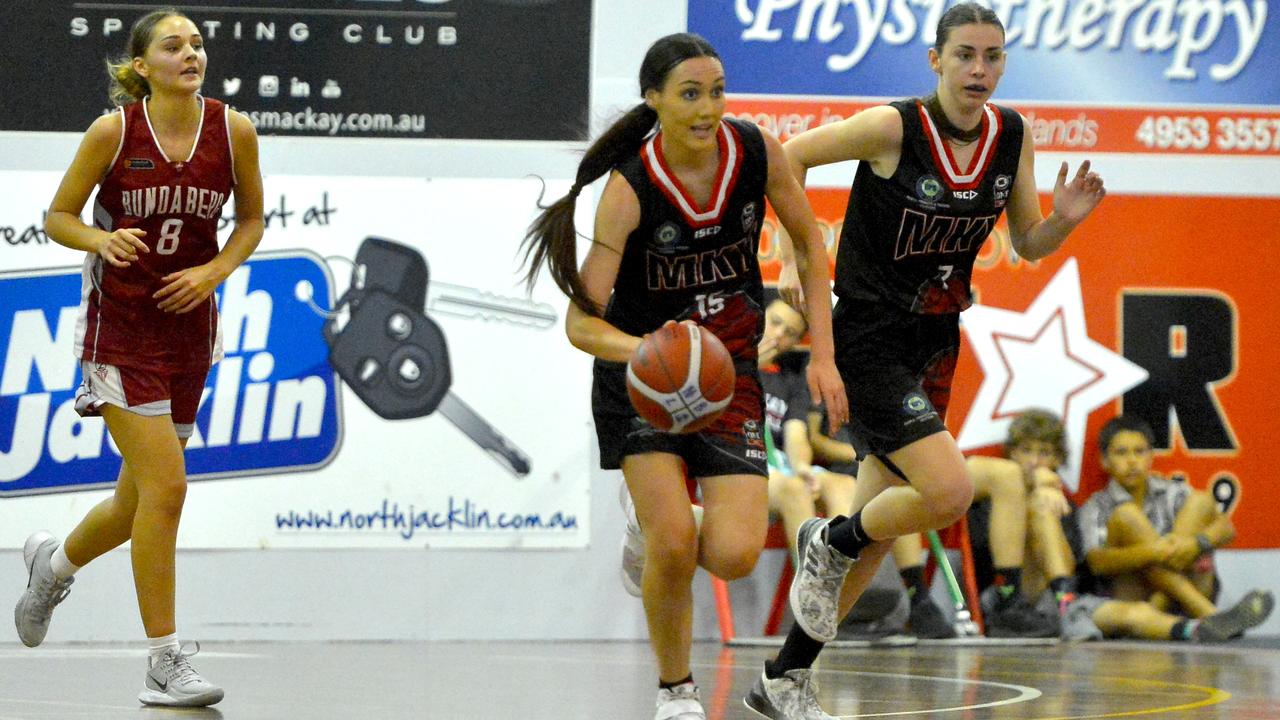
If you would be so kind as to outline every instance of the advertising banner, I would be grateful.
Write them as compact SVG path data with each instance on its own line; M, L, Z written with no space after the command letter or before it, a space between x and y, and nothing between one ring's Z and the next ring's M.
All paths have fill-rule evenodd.
M180 5L200 31L209 60L203 92L244 112L261 134L286 136L542 140L583 140L587 131L591 16L591 0L300 0L246 0L234 3L196 0ZM133 21L150 10L171 5L163 2L117 3L52 0L35 3L0 3L0 35L12 57L40 58L40 62L6 63L0 70L4 89L33 89L55 84L58 92L23 92L0 104L0 130L82 132L107 105L105 59L123 55Z
M999 0L988 4L1005 24L1007 61L994 101L1014 106L1031 121L1037 147L1043 150L1280 156L1280 80L1272 70L1280 60L1280 20L1264 0L1201 3L1197 0L1143 0L1107 4L1088 0L1018 3ZM724 59L731 113L755 119L784 137L846 117L867 106L931 92L938 82L926 61L938 18L952 3L944 1L862 0L853 3L839 0L689 0L689 30L707 36Z
M1236 245L1262 248L1280 225L1280 203L1273 198L1124 195L1112 193L1056 254L1032 263L1015 256L1003 220L979 254L973 278L978 303L961 315L964 336L947 421L963 450L996 453L1015 414L1030 407L1048 408L1065 418L1070 456L1061 476L1078 501L1106 484L1095 439L1103 424L1120 412L1131 412L1150 422L1156 434L1155 470L1209 491L1232 515L1238 534L1232 548L1280 548L1280 531L1272 520L1268 498L1273 494L1274 451L1268 443L1275 412L1271 382L1280 372L1280 357L1274 352L1275 312L1267 262L1245 260ZM808 189L808 194L834 255L848 197L848 189ZM775 219L768 217L760 253L768 278L776 278ZM1207 237L1232 239L1236 244L1207 242Z
M550 281L541 282L530 299L516 282L517 250L542 187L538 180L432 180L271 176L266 179L267 231L260 249L217 290L226 356L209 374L185 458L190 485L180 538L184 547L580 547L589 538L590 360L567 344L561 329L565 301ZM21 535L31 523L67 529L113 485L121 460L100 418L81 418L73 408L80 367L72 352L81 288L80 254L51 242L39 229L41 212L60 180L57 173L6 172L0 206L0 526ZM230 209L222 233L230 233Z

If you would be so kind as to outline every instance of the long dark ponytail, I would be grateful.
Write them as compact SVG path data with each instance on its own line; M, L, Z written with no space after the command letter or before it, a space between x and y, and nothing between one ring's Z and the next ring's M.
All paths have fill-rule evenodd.
M527 272L524 278L527 288L532 289L544 262L556 284L575 305L590 315L600 316L604 310L589 298L578 271L574 218L577 198L583 189L638 152L645 139L653 130L658 121L657 113L643 102L632 108L616 121L588 148L579 164L573 184L568 194L548 206L538 205L543 210L530 226L522 245ZM640 68L639 81L641 97L649 90L661 90L672 69L686 60L698 57L720 57L704 38L694 34L680 33L663 37L650 46Z

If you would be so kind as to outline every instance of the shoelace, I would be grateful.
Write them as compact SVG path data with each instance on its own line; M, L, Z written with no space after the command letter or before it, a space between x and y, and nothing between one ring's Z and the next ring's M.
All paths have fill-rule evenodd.
M70 586L74 581L74 577L61 580L53 576L50 580L42 579L36 584L35 592L38 603L29 603L26 607L26 614L29 619L42 620L50 615L54 607L65 599L69 593Z
M812 671L798 671L793 673L788 673L796 685L801 701L802 706L806 710L822 712L821 708L816 699L817 689L817 683L813 680Z
M181 646L178 651L167 654L173 659L169 664L172 669L168 674L170 681L176 680L182 682L199 679L199 675L189 663L189 658L199 652L199 644L194 642L194 649L188 652L186 646Z
M847 561L833 548L824 546L816 549L809 548L808 553L826 553L825 558L815 556L813 564L814 574L825 582L842 581L848 570L847 565L852 561Z

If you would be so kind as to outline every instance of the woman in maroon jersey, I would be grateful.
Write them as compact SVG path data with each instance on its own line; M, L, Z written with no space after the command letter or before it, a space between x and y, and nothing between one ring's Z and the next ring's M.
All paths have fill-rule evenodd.
M702 37L678 33L653 43L639 70L643 99L586 151L570 194L548 207L529 230L530 281L546 261L554 279L571 300L565 327L571 343L596 357L592 401L603 469L622 469L636 512L629 517L623 581L631 592L642 596L660 677L655 719L690 720L706 718L689 667L692 609L691 581L698 564L727 580L750 573L762 548L767 521L765 450L761 433L763 406L754 356L763 326L763 292L756 252L766 196L798 243L796 253L808 291L813 354L809 369L810 391L844 417L842 392L832 357L829 290L825 248L804 194L788 170L780 143L753 124L724 117L724 70L716 52ZM697 434L675 435L658 431L637 418L624 390L624 366L644 336L672 320L693 320L719 335L734 358L738 374L733 403L711 427ZM579 272L573 218L576 197L587 185L608 174L597 212L593 242ZM705 511L700 526L690 506L685 483L686 470L700 482Z
M138 603L151 654L139 701L152 705L203 706L219 702L224 692L195 673L175 634L175 539L186 492L183 450L191 433L208 369L222 356L218 317L212 293L255 249L264 231L256 131L245 116L199 94L207 66L203 41L194 22L173 10L159 10L142 17L133 26L126 55L109 66L116 112L100 117L90 126L49 208L45 229L56 242L87 253L76 345L84 377L76 405L81 414L101 414L124 459L113 496L94 507L62 543L45 531L34 533L23 548L30 581L14 612L21 641L33 648L44 639L53 608L67 595L76 569L129 540ZM215 234L222 206L234 192L237 224L221 251ZM96 185L92 227L79 216Z
M1034 144L1028 123L1014 110L988 103L1005 68L1004 27L994 11L969 1L943 12L928 59L939 81L931 95L873 107L843 121L808 131L788 141L786 151L794 173L802 180L809 168L849 160L859 160L836 261L835 292L839 298L833 317L837 364L848 393L851 434L862 461L850 518L812 519L799 529L801 564L790 595L797 622L779 653L747 697L747 704L763 716L788 720L827 719L813 695L810 668L824 643L834 638L838 623L867 585L895 537L947 526L964 515L974 493L961 452L943 423L959 346L959 313L971 304L970 276L976 255L1006 207L1011 242L1020 256L1030 261L1052 254L1105 196L1103 181L1084 161L1071 179L1063 162L1053 192L1053 213L1042 215L1034 175ZM1015 567L1005 580L1016 588Z

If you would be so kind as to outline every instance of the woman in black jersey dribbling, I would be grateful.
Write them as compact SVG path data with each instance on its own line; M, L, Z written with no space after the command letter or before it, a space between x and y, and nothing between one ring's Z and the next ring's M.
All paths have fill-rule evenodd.
M763 545L767 521L766 467L762 432L763 406L754 357L763 326L763 289L756 255L766 196L796 242L795 254L807 296L813 351L808 380L814 399L834 404L839 418L846 417L844 393L834 363L830 324L830 296L825 247L802 189L789 170L780 142L753 124L724 117L724 71L715 49L697 35L679 34L661 38L650 47L640 69L641 102L615 123L585 152L569 195L546 208L531 227L525 244L531 282L543 264L571 301L565 329L572 344L595 357L592 403L603 469L621 468L635 508L629 519L625 584L642 596L659 674L656 720L697 720L705 717L688 665L693 622L691 581L698 564L726 580L751 572ZM642 422L630 405L624 385L625 364L643 338L669 321L693 321L717 334L732 355L737 373L733 403L710 428L694 434L665 434ZM609 176L596 212L594 237L580 271L577 266L573 218L576 196L606 172ZM698 519L691 510L685 482L686 471L700 482L704 511Z
M968 1L943 13L927 60L939 79L934 94L865 110L841 122L810 130L788 141L785 149L793 170L802 183L808 168L849 160L859 160L836 260L835 291L839 299L833 315L837 365L847 391L853 442L862 458L851 517L809 520L800 530L801 566L790 593L797 624L745 701L764 717L791 720L820 720L828 717L817 704L809 670L823 643L835 638L837 624L865 588L895 537L948 526L963 515L975 493L958 446L943 422L959 346L959 313L971 304L970 277L976 254L1006 208L1012 245L1022 259L1037 260L1055 251L1106 195L1101 178L1084 161L1070 179L1066 162L1059 169L1050 216L1042 216L1034 175L1034 145L1028 123L1015 110L988 103L1005 67L1004 26L993 11Z

